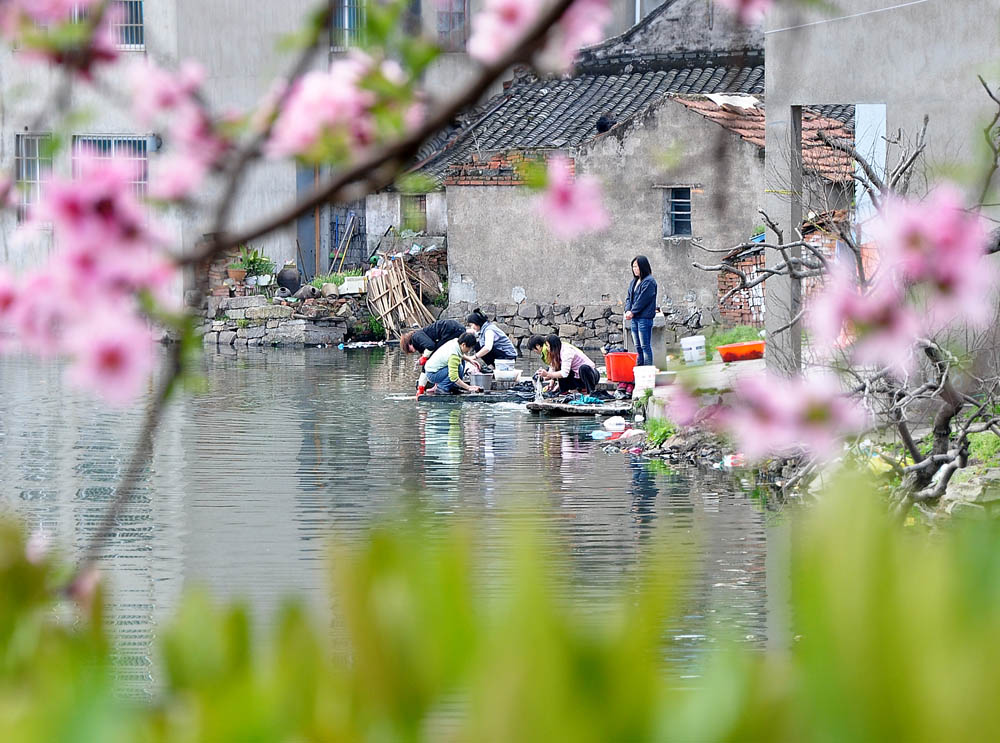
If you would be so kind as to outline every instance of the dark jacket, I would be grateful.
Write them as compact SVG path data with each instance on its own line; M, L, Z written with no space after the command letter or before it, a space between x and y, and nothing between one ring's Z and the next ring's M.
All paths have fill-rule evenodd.
M636 284L634 280L630 282L624 311L631 311L635 319L652 319L655 315L656 310L657 284L654 278L650 274Z
M459 337L467 331L462 324L454 320L439 320L416 332L412 335L412 344L418 352L434 351L447 341Z

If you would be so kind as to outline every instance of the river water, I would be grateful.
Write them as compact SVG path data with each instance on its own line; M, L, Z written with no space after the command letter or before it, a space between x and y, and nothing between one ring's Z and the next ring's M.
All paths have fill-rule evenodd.
M537 418L515 405L417 403L386 398L413 389L413 362L394 350L264 350L206 354L204 390L179 397L169 408L141 491L103 552L102 571L107 581L123 679L141 688L156 684L155 627L170 617L186 587L203 586L219 597L246 600L261 627L288 595L302 597L319 613L327 610L325 553L330 532L350 535L417 503L439 522L472 518L492 547L502 543L509 521L501 515L514 506L556 539L570 557L575 597L581 607L631 572L654 533L678 554L693 555L696 567L685 580L685 617L671 632L681 652L696 656L718 628L755 644L768 639L769 575L782 519L725 476L675 470L621 454L606 454L590 436L598 421ZM4 504L71 554L85 547L126 465L141 410L115 411L62 386L60 369L23 357L0 357L0 478Z

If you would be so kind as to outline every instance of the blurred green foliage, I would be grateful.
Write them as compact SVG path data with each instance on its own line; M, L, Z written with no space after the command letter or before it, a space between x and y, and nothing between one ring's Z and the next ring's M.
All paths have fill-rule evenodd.
M52 557L29 562L22 532L8 523L0 529L0 724L5 741L644 741L982 741L996 739L1000 723L994 692L1000 672L1000 561L995 524L959 523L935 535L893 525L861 479L840 481L819 504L793 518L790 572L792 639L764 650L715 637L697 679L664 660L668 633L686 609L673 591L680 577L655 538L618 593L599 606L574 601L565 562L555 544L528 528L517 530L502 554L482 553L473 528L432 526L408 514L401 527L375 529L363 540L333 549L333 622L318 622L296 604L285 607L268 638L254 640L246 608L217 605L203 595L191 594L161 636L163 685L150 700L128 700L115 687L110 645L98 601L86 617L74 618L55 590L66 577Z

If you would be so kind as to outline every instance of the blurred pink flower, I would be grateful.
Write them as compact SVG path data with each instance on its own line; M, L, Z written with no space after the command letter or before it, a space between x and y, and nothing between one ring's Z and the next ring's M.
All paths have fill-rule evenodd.
M100 572L94 565L90 565L77 575L67 589L67 594L84 612L90 612L101 578Z
M11 36L16 34L22 22L27 21L42 26L48 26L70 21L74 8L86 9L95 4L99 0L5 0L0 6L0 27L6 35Z
M773 4L773 0L718 0L720 5L726 7L737 15L740 21L745 25L754 25L762 21L764 16Z
M25 557L28 562L34 565L39 565L47 556L51 547L51 540L48 534L44 531L40 530L35 530L29 537L25 545Z
M686 427L695 423L701 408L695 396L680 383L675 383L661 390L657 389L655 396L666 398L666 412L669 419L678 426Z
M538 199L537 208L546 225L558 239L569 240L585 233L602 230L610 224L610 218L602 202L601 190L598 181L591 176L574 177L571 160L563 156L553 156L548 163L548 182L545 190Z
M566 11L561 19L550 32L545 46L535 62L544 69L564 73L570 69L579 51L582 47L601 42L605 37L604 30L613 18L609 0L576 0Z
M5 267L0 267L0 329L9 322L11 315L13 314L18 297L17 285L14 279Z
M208 165L202 159L183 153L164 156L160 161L155 176L149 187L149 195L153 198L167 201L180 200L188 197L201 185L208 173Z
M28 350L42 357L56 356L62 349L63 331L68 323L82 314L76 303L76 297L51 274L44 270L20 277L19 299L14 303L11 313L11 323L16 335Z
M176 71L168 71L149 61L138 62L129 69L129 78L133 111L140 122L148 125L160 115L187 106L198 106L193 97L204 81L205 71L198 63L188 60Z
M516 44L537 18L542 5L541 0L487 0L486 7L472 19L472 34L468 42L467 49L470 56L486 64L495 63Z
M826 285L820 293L812 298L808 309L807 318L816 350L823 356L829 356L835 349L848 348L850 356L855 363L890 367L897 376L905 376L912 368L914 344L921 332L921 325L915 312L905 300L903 293L889 277L883 277L865 293L861 292L852 269L839 268L832 271Z
M845 395L836 379L827 375L818 375L788 379L767 373L741 377L734 385L734 399L721 419L723 427L732 435L738 447L749 459L759 459L768 455L784 454L803 449L821 457L829 457L837 451L845 436L858 433L867 425L867 415L857 403Z
M315 71L307 73L294 84L274 125L272 136L267 147L268 154L273 157L295 156L304 154L319 144L325 135L338 132L346 136L349 144L355 147L364 147L373 139L374 127L369 110L375 99L372 93L361 88L359 84L367 70L366 66L370 61L349 57L333 64L329 72Z
M996 282L996 269L991 262L983 260L987 245L988 234L982 218L976 213L964 210L961 193L954 187L947 185L936 188L923 203L894 198L886 200L879 214L866 230L880 247L883 267L907 285L914 285L927 293L929 325L938 330L949 322L960 320L982 323L991 318L991 294Z
M65 373L70 384L96 392L111 404L121 406L133 401L142 391L148 380L153 367L151 331L141 319L126 312L92 312L86 321L75 327L72 337L67 339L67 346L74 360Z
M71 245L95 250L132 249L146 245L149 239L146 223L146 216L134 193L135 164L122 160L97 158L86 153L80 153L77 160L77 179L67 179L54 177L43 191L41 200L33 211L32 221L51 222L57 245Z

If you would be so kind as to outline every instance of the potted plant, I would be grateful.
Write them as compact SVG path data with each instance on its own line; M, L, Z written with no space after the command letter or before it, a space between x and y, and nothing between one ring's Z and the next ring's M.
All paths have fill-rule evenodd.
M241 246L241 262L247 270L247 285L269 286L273 280L274 272L276 267L274 262L269 259L258 250L247 246Z
M242 282L245 278L247 274L247 270L242 261L238 260L231 263L227 266L227 273L229 278L236 282Z

